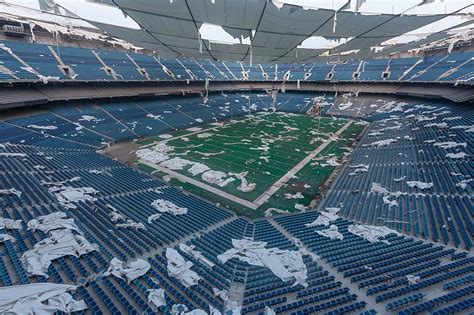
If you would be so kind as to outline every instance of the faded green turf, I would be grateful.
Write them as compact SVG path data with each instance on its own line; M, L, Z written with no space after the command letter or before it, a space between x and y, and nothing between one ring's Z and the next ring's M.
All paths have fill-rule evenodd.
M177 157L204 164L214 170L226 173L235 173L248 172L246 178L249 183L256 183L255 190L246 193L237 189L241 180L236 180L223 187L202 181L201 174L194 176L187 171L190 167L175 171L194 179L246 200L253 201L304 158L323 143L322 140L327 139L330 133L334 133L347 123L346 119L316 118L304 115L294 115L271 113L269 114L258 114L233 120L223 126L203 125L199 133L183 130L170 134L174 137L185 136L181 138L166 140L167 145L175 147L172 157ZM267 208L272 207L290 211L299 211L294 208L296 204L308 205L318 192L320 187L335 169L328 165L322 166L332 153L340 159L344 152L343 147L350 145L353 140L362 130L361 126L352 124L341 136L339 140L332 143L312 161L305 166L301 171L264 204L254 211L188 183L172 180L173 183L193 193L252 218L261 217ZM140 142L144 147L152 148L151 144L158 141L164 141L162 137L154 137ZM301 191L304 199L286 199L284 193L294 194ZM213 133L212 137L199 139L198 135L203 133ZM260 148L266 143L270 148L265 154ZM149 166L138 165L147 172L152 172ZM207 157L201 153L219 153ZM259 157L268 157L268 163ZM318 137L322 138L318 141L311 141ZM156 176L163 176L160 171ZM305 188L305 184L311 186Z

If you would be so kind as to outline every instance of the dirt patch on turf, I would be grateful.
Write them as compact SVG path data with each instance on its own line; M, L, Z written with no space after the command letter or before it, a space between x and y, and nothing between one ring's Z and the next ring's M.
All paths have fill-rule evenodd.
M124 143L119 143L112 146L108 147L103 150L105 154L128 164L131 164L137 161L137 158L134 152L139 149L140 145L135 142L122 142Z

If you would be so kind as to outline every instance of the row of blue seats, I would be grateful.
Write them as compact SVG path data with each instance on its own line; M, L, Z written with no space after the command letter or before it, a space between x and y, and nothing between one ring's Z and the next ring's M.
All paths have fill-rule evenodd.
M62 80L73 78L77 80L187 80L256 80L260 81L287 80L298 80L321 81L326 80L349 81L353 80L366 81L398 80L409 81L449 81L464 80L468 83L472 78L465 76L472 71L472 52L456 53L444 56L433 56L421 58L412 58L352 60L338 64L319 63L315 64L271 64L251 65L233 62L220 62L205 60L196 60L184 58L159 59L155 56L128 52L89 49L64 46L56 46L15 41L3 41L0 43L13 51L15 58L6 50L2 50L2 60L5 60L4 65L10 72L3 73L0 79L8 81L17 80L33 80L38 79L37 73ZM22 62L31 66L29 72L16 58L21 58ZM63 70L55 55L69 68Z

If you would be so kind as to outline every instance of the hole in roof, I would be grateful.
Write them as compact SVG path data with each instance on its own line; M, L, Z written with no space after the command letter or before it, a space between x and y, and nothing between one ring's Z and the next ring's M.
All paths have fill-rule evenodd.
M241 35L240 38L236 38L232 35L225 31L223 27L221 26L207 23L203 23L199 30L202 39L210 41L211 43L215 43L231 45L238 44L250 45L250 37L248 36ZM254 32L252 29L252 35Z

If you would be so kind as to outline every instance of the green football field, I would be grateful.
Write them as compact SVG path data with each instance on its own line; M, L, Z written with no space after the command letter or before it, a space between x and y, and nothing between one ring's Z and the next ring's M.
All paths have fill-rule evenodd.
M144 170L162 178L188 191L236 212L252 218L262 217L266 210L280 212L289 212L300 211L309 205L323 184L341 161L343 154L364 127L346 119L318 118L308 116L282 113L260 113L232 120L223 124L213 123L147 139L141 142L141 150L137 151L138 160L137 164Z

